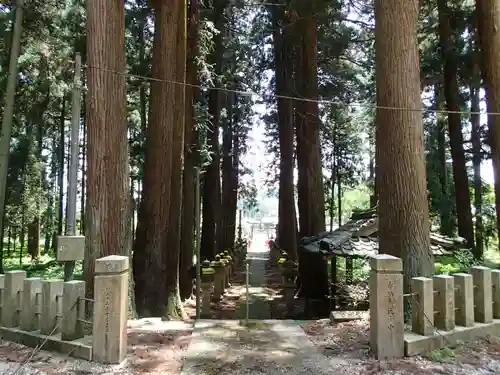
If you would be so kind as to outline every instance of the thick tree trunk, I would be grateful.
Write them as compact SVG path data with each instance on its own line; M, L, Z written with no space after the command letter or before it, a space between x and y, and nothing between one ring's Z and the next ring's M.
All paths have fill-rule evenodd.
M202 259L213 259L216 253L222 251L220 247L222 234L221 227L221 197L220 164L219 127L220 119L221 99L219 90L211 90L209 94L209 106L210 124L207 131L207 144L210 148L212 161L206 168L204 175L203 186L202 226L201 247L201 255ZM215 64L215 75L220 76L222 69L224 51L221 32L222 34L225 24L224 11L227 0L215 0L213 11L215 28L219 31L214 37L214 48L212 60Z
M500 113L500 58L500 31L499 27L500 21L500 2L488 0L476 0L479 44L481 51L481 63L482 73L485 85L487 104L487 109L489 113L497 113L488 116L489 140L493 164L495 186L496 204L497 230L500 234L500 116L497 114Z
M179 285L181 298L185 299L190 297L192 293L192 280L190 271L193 262L195 225L195 195L196 173L195 168L199 165L198 138L198 133L195 127L195 113L194 106L199 92L198 88L194 87L198 81L197 75L198 71L195 58L198 54L198 33L199 27L200 5L198 0L191 0L188 8L187 43L186 76L186 81L188 84L185 89L185 124L184 135L185 139L182 204L181 235L179 269Z
M129 196L128 149L126 114L125 77L121 74L113 74L109 72L125 72L124 35L125 21L123 0L88 0L87 5L87 35L88 87L86 108L87 144L87 163L86 248L86 254L84 264L84 275L87 286L87 295L93 298L94 274L95 260L100 257L115 254L130 255L130 246L126 232L129 227Z
M297 142L298 190L299 232L301 237L311 236L325 231L325 217L324 192L320 145L320 130L321 124L318 111L318 103L314 101L296 101L296 115L295 120ZM299 18L296 22L298 32L295 37L300 45L296 52L296 89L300 97L315 100L318 96L317 69L317 22L310 5L299 12ZM299 254L300 294L307 297L322 299L329 294L327 267L327 261L320 255L316 256Z
M409 288L411 278L415 276L431 276L434 272L433 256L430 250L429 223L423 135L422 112L412 111L383 109L388 107L405 108L420 108L421 104L419 56L417 34L417 27L419 11L419 0L400 1L396 0L375 0L375 16L377 105L376 124L377 124L376 145L377 174L379 186L379 252L403 258L405 281L405 285Z
M461 110L460 93L457 79L458 77L458 55L454 52L455 44L454 31L451 25L451 11L448 6L447 0L438 0L439 24L439 37L441 48L444 67L444 92L448 111L453 111L448 113L448 122L451 157L452 155L453 174L455 189L456 204L458 227L458 232L460 236L466 239L468 247L474 249L474 234L471 207L471 201L469 193L469 183L466 166L466 160L463 147L463 137L460 110Z
M184 86L166 82L183 82L185 77L185 55L184 51L185 39L185 1L177 0L168 4L160 1L154 3L155 15L155 32L153 45L152 75L156 80L151 81L151 109L146 138L143 193L139 213L133 261L134 278L136 285L136 305L139 316L161 316L174 318L184 316L178 288L179 266L179 237L174 235L173 231L179 232L180 220L172 218L175 212L180 217L180 179L181 155L183 147L184 117ZM181 145L174 146L175 141Z
M291 260L298 260L297 247L297 235L295 201L294 183L293 172L294 166L293 153L294 141L293 106L292 100L281 97L277 99L278 122L279 132L280 167L279 190L278 225L278 229L277 238L279 247L287 252ZM292 48L290 37L290 32L285 28L279 28L281 20L278 16L279 9L272 9L274 18L273 23L274 52L276 84L276 94L282 96L291 96L291 86L293 67L290 59Z

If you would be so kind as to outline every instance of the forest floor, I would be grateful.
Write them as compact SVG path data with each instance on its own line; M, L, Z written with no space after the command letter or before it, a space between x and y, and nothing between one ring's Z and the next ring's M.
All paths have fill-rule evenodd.
M455 348L436 351L425 357L415 357L392 361L376 361L369 354L369 323L367 319L333 324L327 319L299 321L300 326L316 349L322 363L328 363L329 373L351 375L408 375L412 374L429 375L473 375L500 374L500 338L480 340ZM79 375L105 375L109 374L134 375L179 375L189 346L192 341L193 319L195 315L194 300L188 300L185 304L186 311L190 318L187 322L166 322L156 318L128 321L128 355L126 363L119 366L104 366L42 350L36 350L21 345L0 341L0 374L13 375L51 375L56 374ZM287 314L280 287L281 277L278 269L266 261L267 253L263 246L265 237L253 242L261 243L249 264L257 266L257 271L250 275L251 291L255 292L254 302L258 301L250 311L250 319L285 319ZM231 285L220 302L212 302L212 319L225 320L239 320L244 318L245 285L245 267L239 267ZM235 374L266 374L265 369L256 364L249 372L242 372L233 364L230 370ZM273 369L275 373L296 374L287 366ZM303 310L303 304L299 303L295 308L299 312ZM249 343L260 339L250 335ZM245 336L238 335L239 339Z

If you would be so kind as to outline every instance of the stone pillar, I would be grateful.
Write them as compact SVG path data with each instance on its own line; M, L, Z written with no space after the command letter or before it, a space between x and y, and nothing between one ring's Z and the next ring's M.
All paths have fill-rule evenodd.
M42 301L41 310L40 333L46 335L53 335L60 332L58 323L60 308L59 310L60 299L62 298L64 281L59 279L54 279L50 280L42 280Z
M493 313L493 318L498 319L500 319L500 270L492 270L492 286L493 290L492 291Z
M62 310L63 316L61 327L61 336L62 340L72 341L84 337L83 323L79 321L85 319L85 281L78 281L74 280L74 281L65 282L63 288L63 306Z
M456 308L455 315L455 323L458 325L468 327L474 325L474 300L473 279L470 274L462 273L454 274L455 284L455 304Z
M42 278L29 278L24 280L23 297L21 316L20 328L25 331L33 331L39 329L39 322L42 291Z
M224 293L224 275L225 271L220 260L217 260L217 256L215 261L211 262L211 267L214 268L215 273L214 274L214 290L213 297L215 301L219 301Z
M411 297L412 305L412 332L425 336L431 336L434 332L434 304L433 283L433 279L422 277L412 278L412 283L411 287L412 293L416 293Z
M474 314L476 322L486 323L490 323L493 321L492 300L492 278L491 269L481 266L476 266L471 268L470 272L472 273L474 288Z
M20 315L22 299L21 296L24 286L24 281L26 277L26 271L10 271L5 273L4 289L2 305L2 324L4 327L11 328L19 326L20 322Z
M377 359L385 359L400 358L404 357L404 325L403 292L402 260L392 256L384 254L380 254L371 258L370 263L371 267L370 280L370 342L371 348Z
M434 304L436 312L434 324L435 324L436 328L447 331L453 330L455 327L455 290L454 277L449 275L438 275L434 277L434 290L437 292L434 297Z
M210 266L210 262L204 261L202 265L202 269L201 273L202 279L202 285L201 308L201 315L206 318L211 317L211 313L210 296L214 278L215 270Z
M4 274L0 274L0 323L1 325L2 309L2 304L4 292L5 284L5 276Z
M129 267L129 258L125 256L111 255L96 260L95 267L94 300L93 335L92 345L93 349L93 360L97 362L109 364L118 364L125 360L127 352L127 326Z

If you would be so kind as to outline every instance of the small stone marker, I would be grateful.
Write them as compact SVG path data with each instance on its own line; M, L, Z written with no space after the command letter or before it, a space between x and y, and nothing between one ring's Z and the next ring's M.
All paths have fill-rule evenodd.
M433 279L424 277L413 277L412 282L411 291L416 294L411 298L412 304L412 332L425 336L431 336L434 332L434 306L433 283Z
M33 331L39 329L39 322L42 287L42 278L29 278L24 280L23 300L22 305L20 328L25 331Z
M85 244L85 236L57 236L57 250L56 259L61 262L68 261L77 261L84 260Z
M455 316L455 321L457 325L468 327L474 325L474 296L473 279L471 275L464 273L454 274L455 282L455 303L456 307Z
M59 332L58 322L60 310L61 300L63 293L63 287L64 281L59 279L42 280L42 301L41 312L40 333L46 335L53 335Z
M471 268L470 272L472 273L474 288L474 316L476 321L482 323L491 323L493 320L493 313L492 308L493 304L492 299L492 278L491 269L483 266L476 266Z
M493 313L493 318L498 319L500 319L500 270L492 270L492 286L493 290L492 291Z
M453 330L455 327L455 290L454 277L449 275L438 275L434 277L434 289L438 292L434 297L434 303L436 312L434 324L436 328L447 331Z
M370 341L371 347L377 359L385 359L400 358L404 357L404 325L403 292L402 260L393 256L384 254L380 254L371 258L370 263L371 267L370 282Z
M129 258L125 256L112 255L102 258L96 260L95 267L94 302L93 335L92 345L93 347L93 360L101 363L110 364L119 364L126 358L127 350L127 327Z
M85 281L74 281L65 282L63 288L63 306L62 310L63 316L61 327L61 338L68 341L75 340L84 336L83 324L78 319L85 319Z
M26 271L10 271L5 273L4 290L2 301L2 324L4 327L11 328L19 326L20 322L20 313L22 300L21 296L24 286L24 281L26 277Z

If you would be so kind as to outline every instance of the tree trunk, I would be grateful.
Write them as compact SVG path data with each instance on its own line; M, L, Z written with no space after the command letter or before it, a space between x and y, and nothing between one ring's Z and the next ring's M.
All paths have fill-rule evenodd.
M466 160L463 147L463 137L460 111L461 109L459 85L457 80L458 74L458 57L454 50L456 44L454 36L455 30L452 29L451 22L452 15L447 3L448 0L438 0L439 24L439 37L444 67L444 92L448 111L453 111L448 113L448 124L455 190L456 205L458 226L458 232L460 236L466 239L468 248L474 249L474 236L470 197L469 192L469 183L466 166Z
M452 203L450 200L450 189L448 175L446 137L445 138L446 114L437 112L436 115L436 121L435 138L437 142L437 148L439 164L439 179L441 190L441 194L439 203L440 215L440 233L447 236L453 236L453 233L455 226L452 210ZM444 110L444 101L441 82L436 82L434 86L434 97L435 105L438 110Z
M419 10L419 0L397 1L375 0L376 80L377 89L376 142L377 178L379 185L379 231L379 252L403 258L405 284L408 289L413 276L431 276L434 272L433 256L430 250L429 223L423 134L422 113L417 111L384 109L389 107L394 108L421 108L419 56L417 34L417 29Z
M325 230L325 214L323 177L320 148L320 131L321 123L319 117L318 103L314 100L318 98L317 66L317 22L310 5L299 12L299 18L296 22L298 32L295 37L300 45L296 52L296 90L301 98L313 99L310 101L296 101L296 122L298 181L297 185L298 193L299 227L300 236L303 237L315 235ZM300 288L300 294L309 298L322 299L329 294L327 267L327 261L320 255L314 256L307 254L299 257Z
M185 299L190 297L192 293L192 279L189 271L192 266L193 260L195 227L195 195L196 173L194 169L198 167L199 161L198 150L199 146L198 141L198 133L195 127L195 116L194 105L199 93L198 88L193 86L186 86L185 91L185 121L184 138L185 136L183 183L182 206L181 238L179 268L179 285L181 298ZM196 85L198 81L197 75L198 71L196 63L196 58L198 54L198 33L199 27L200 5L198 0L191 0L188 9L188 35L186 69L186 82L191 85Z
M219 131L221 99L219 90L211 90L209 94L209 108L210 122L207 132L207 144L210 149L212 161L206 168L204 175L203 186L202 226L201 247L200 252L203 259L213 259L216 253L221 252L221 200ZM213 10L215 28L219 31L214 37L214 48L212 59L214 63L215 74L218 78L222 71L223 55L224 52L222 38L222 34L225 24L224 11L226 4L226 0L215 0Z
M480 91L481 85L480 78L479 65L477 59L475 59L472 72L472 77L470 89L471 97L471 112L475 113L471 115L471 136L472 150L474 198L475 216L475 241L476 239L475 255L476 259L482 259L484 254L483 223L482 197L483 195L482 188L481 167L482 157L481 132L480 115L476 113L480 111Z
M152 75L154 79L151 83L151 109L146 136L143 193L139 212L133 261L134 277L136 285L136 303L139 316L155 316L174 317L183 316L178 287L179 267L179 238L173 235L173 231L179 232L179 221L172 218L175 213L180 216L180 204L171 200L176 198L180 202L180 183L175 183L174 179L180 181L181 155L183 149L184 117L184 86L167 82L183 82L185 77L185 50L185 1L177 0L168 4L160 1L154 3L155 17L155 32L153 44ZM181 148L173 147L174 143L179 143Z
M130 249L127 234L129 226L129 197L128 148L127 134L125 78L123 74L113 74L109 72L125 72L124 35L125 20L123 0L88 0L87 5L87 36L88 86L86 107L87 145L87 166L86 253L84 264L84 275L87 287L87 296L93 297L95 259L100 257L115 254L130 256Z
M279 25L282 20L278 16L279 9L275 6L272 10L274 18L273 23L274 52L276 84L276 94L282 96L277 99L278 123L279 133L280 167L279 190L278 225L278 229L277 238L279 247L287 252L291 260L298 261L297 246L297 233L296 220L294 179L293 175L294 165L293 155L294 151L294 140L293 105L293 100L283 98L283 96L292 96L291 90L292 72L293 66L291 66L290 58L292 49L290 37L290 33L286 27L280 29Z
M487 109L489 113L496 113L500 113L500 66L498 57L500 56L500 31L498 27L500 20L500 3L496 1L484 0L476 0L479 45L481 50L481 65L487 101ZM494 184L496 199L497 230L500 234L500 125L500 116L497 114L492 115L488 115L489 139L489 143L491 150L494 174Z

